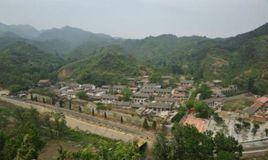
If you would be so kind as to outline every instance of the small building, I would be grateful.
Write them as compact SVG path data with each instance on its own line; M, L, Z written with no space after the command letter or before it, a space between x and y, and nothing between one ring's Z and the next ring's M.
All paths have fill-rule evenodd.
M211 108L215 110L216 110L222 107L224 103L225 98L210 98L203 101Z
M190 88L193 86L194 82L193 80L185 80L181 81L180 85L183 87Z
M171 97L155 97L155 99L154 100L159 103L165 103L172 104L176 103L176 99Z
M131 104L130 102L121 101L117 101L113 103L113 106L123 108L129 108Z
M46 79L44 80L39 80L38 85L37 83L38 87L49 87L51 84L50 80Z
M119 98L117 96L108 94L105 94L101 96L101 102L105 104L110 104L115 102L119 100Z
M148 103L150 104L146 104L146 108L152 109L153 110L157 112L166 111L171 111L172 109L172 105L167 103Z
M124 85L113 85L112 88L112 92L116 93L114 92L118 93L121 93L124 88L126 88L126 86Z
M170 88L165 89L159 88L161 89L155 89L155 92L154 93L161 96L168 96L172 94L172 89Z
M141 93L135 93L132 97L132 102L138 104L143 104L148 102L150 98L150 95L149 94Z
M220 87L222 83L222 81L220 80L213 80L213 83L215 87Z
M0 96L7 96L11 93L10 92L9 90L0 90Z
M268 97L264 96L263 97L257 98L254 103L254 104L250 106L250 107L245 110L246 116L247 117L252 119L257 120L263 121L268 120Z

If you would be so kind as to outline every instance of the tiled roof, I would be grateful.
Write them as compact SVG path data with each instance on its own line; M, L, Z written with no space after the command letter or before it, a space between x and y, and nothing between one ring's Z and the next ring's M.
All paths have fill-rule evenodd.
M195 127L199 132L203 132L206 131L206 130L208 126L208 120L199 118L196 118L194 115L190 114L184 117L183 118L181 121L182 124L186 125L190 125Z

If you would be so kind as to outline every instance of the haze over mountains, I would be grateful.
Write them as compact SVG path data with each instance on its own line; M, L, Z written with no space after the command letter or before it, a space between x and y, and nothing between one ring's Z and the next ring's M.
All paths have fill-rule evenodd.
M10 25L0 24L0 66L1 70L0 77L8 77L11 80L15 73L6 71L14 70L21 71L23 79L27 79L30 81L18 83L24 88L35 82L40 78L46 78L57 79L56 73L60 79L73 79L85 83L94 83L98 82L98 85L110 83L124 83L127 77L137 76L146 73L150 75L154 74L167 75L185 75L193 77L197 80L223 79L225 83L237 83L242 88L246 88L248 81L254 81L253 90L262 94L267 93L268 83L268 24L265 24L253 31L233 37L227 38L210 39L205 37L194 36L190 37L179 37L167 34L154 37L149 37L142 39L128 39L114 38L108 35L91 33L80 29L67 26L62 28L56 28L40 31L28 25ZM40 52L47 58L44 61L44 67L38 68L31 68L32 64L40 62ZM33 70L39 70L40 72L49 73L54 72L54 77L49 74L33 74L33 78L27 77ZM24 62L8 64L14 61L15 57L20 58L21 54L26 56ZM0 86L10 86L3 78L0 81ZM20 67L22 65L29 68L31 70L25 70Z

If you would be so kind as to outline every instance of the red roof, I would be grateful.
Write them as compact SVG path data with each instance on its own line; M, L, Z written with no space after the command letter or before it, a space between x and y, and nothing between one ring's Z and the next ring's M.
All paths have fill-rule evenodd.
M266 103L268 103L268 97L261 97L256 99L254 104L251 106L259 108L261 107Z
M187 124L192 126L196 128L198 128L196 129L200 132L202 132L206 131L206 130L208 126L208 120L200 118L196 118L194 115L190 114L184 117L183 118L181 121L181 123L185 125Z
M255 100L257 101L255 102L260 103L264 104L268 102L268 97L261 97Z

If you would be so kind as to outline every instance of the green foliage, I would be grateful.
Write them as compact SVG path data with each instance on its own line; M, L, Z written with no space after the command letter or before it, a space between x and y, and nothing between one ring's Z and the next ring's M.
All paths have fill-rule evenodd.
M123 100L124 101L130 101L130 99L132 95L132 93L130 89L129 88L125 88L122 90Z
M130 144L125 144L121 142L110 144L104 142L102 143L101 143L98 150L93 152L91 148L87 148L79 151L77 152L72 152L64 151L61 147L58 151L59 153L58 160L76 159L87 160L120 160L118 159L127 160L138 160L141 158L141 154L140 154L137 146L138 145L129 143Z
M185 114L186 114L187 110L185 107L181 106L178 110L178 112L171 120L171 122L178 122L182 119Z
M167 159L174 160L183 160L187 159L191 160L195 159L202 160L216 160L232 158L229 160L239 159L242 155L242 147L234 138L225 136L221 133L216 134L215 138L213 138L211 133L201 133L197 131L197 129L191 126L184 126L176 122L172 129L172 135L171 139L164 138L166 136L160 134L156 137L156 141L153 148L153 158L157 160L163 160Z
M143 124L143 128L145 129L149 129L149 125L147 119L145 117Z
M213 115L214 112L213 111L210 107L203 102L201 101L197 101L196 103L195 101L194 107L196 114L196 116L200 118L204 118L209 119L211 115Z
M81 91L76 94L76 95L79 99L88 100L88 95L85 93L87 92Z
M211 89L209 88L210 87L205 84L202 84L198 89L197 87L196 93L200 93L201 95L200 94L200 99L206 99L210 97L212 93Z
M112 108L112 106L110 105L106 105L102 103L97 103L96 106L97 106L96 109L99 110L111 110Z
M168 153L169 155L169 146L168 141L165 136L161 133L156 136L156 140L154 145L153 148L153 159L156 160L163 160L168 158L169 157Z
M1 70L0 75L0 85L2 86L9 87L13 93L19 90L28 88L36 83L41 79L55 79L56 77L55 71L57 71L62 63L61 58L49 53L45 53L33 46L24 42L18 42L11 45L0 51L0 66Z
M34 93L46 96L51 97L55 97L56 96L55 93L47 88L33 88L35 89L31 89L30 92L30 93Z
M233 137L227 137L222 133L217 133L215 137L214 138L215 147L217 155L217 158L220 159L222 157L235 157L234 160L236 159L240 159L240 158L242 155L243 148L242 147Z
M151 83L161 83L162 82L161 75L159 72L154 72L150 75L149 79Z

